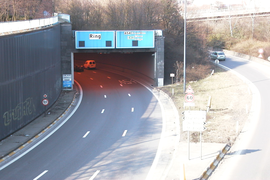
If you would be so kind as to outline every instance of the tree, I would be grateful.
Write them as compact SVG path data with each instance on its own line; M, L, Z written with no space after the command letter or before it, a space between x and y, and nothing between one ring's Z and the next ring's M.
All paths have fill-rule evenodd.
M1 0L0 3L0 21L9 21L10 19L10 4L11 6L10 0Z
M90 2L88 1L83 3L83 8L84 16L83 18L86 23L84 24L83 28L86 29L102 29L103 27L103 21L104 16L103 11L104 10L100 2L98 1L94 2L92 1Z
M21 0L19 5L20 9L20 14L23 14L24 16L24 20L33 19L34 19L36 14L38 10L38 6L40 5L40 1L38 0Z

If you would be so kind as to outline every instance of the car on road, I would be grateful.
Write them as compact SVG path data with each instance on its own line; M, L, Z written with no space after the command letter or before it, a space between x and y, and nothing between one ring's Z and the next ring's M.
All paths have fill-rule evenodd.
M226 60L226 56L223 51L214 51L210 53L210 56L211 60L221 60L225 61Z
M86 62L85 60L84 67L84 68L89 69L95 69L96 68L96 64L95 60L87 60Z
M84 70L84 66L82 65L75 64L74 67L74 71L77 72L83 72Z

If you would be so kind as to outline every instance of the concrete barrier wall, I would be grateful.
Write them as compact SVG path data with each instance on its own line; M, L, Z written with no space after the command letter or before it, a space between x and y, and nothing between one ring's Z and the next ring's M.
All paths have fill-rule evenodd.
M1 71L0 82L0 140L11 134L27 124L43 113L56 101L60 94L62 89L60 49L60 25L49 28L33 32L4 36L0 36L0 73ZM50 103L46 106L42 105L42 101L46 97Z

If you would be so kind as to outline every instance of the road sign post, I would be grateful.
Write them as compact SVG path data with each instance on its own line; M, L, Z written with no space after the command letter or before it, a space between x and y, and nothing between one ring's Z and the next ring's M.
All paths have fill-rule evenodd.
M190 131L200 132L200 136L201 156L201 160L202 158L202 130L203 132L205 128L204 127L206 119L206 111L186 111L182 113L184 116L183 127L183 131L188 131L188 159L190 159Z

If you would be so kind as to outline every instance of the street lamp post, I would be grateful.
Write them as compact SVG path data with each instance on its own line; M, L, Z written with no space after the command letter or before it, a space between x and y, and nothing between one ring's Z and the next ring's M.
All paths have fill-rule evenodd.
M184 57L183 62L184 60L183 67L184 65L183 69L184 67L183 72L183 93L185 93L186 89L186 0L184 2Z

